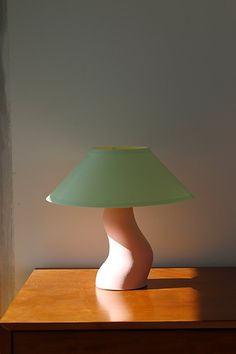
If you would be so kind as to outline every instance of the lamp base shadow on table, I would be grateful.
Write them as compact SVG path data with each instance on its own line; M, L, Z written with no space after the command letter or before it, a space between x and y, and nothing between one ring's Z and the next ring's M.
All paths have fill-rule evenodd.
M182 278L177 277L175 278L162 278L162 268L159 268L160 274L160 278L153 278L149 277L146 287L140 289L132 290L140 293L144 292L148 292L148 297L145 293L145 301L150 302L151 308L153 307L155 311L163 313L163 320L169 320L165 316L169 316L171 319L172 314L169 307L164 314L163 303L166 306L178 303L179 310L183 312L183 320L192 321L215 321L219 319L227 321L236 319L236 286L231 286L236 278L236 268L227 268L227 276L226 278L224 268L216 268L218 267L204 268L188 268L192 271L192 276L187 274ZM133 316L135 309L135 304L130 307L126 301L123 293L119 291L109 291L100 289L96 289L96 296L98 301L101 306L107 313L111 321L129 321ZM192 317L184 318L186 306L189 306L187 314ZM160 290L160 292L152 291L153 289ZM180 268L176 268L177 274ZM169 268L172 273L173 268ZM168 304L165 298L168 298ZM188 312L191 307L191 313ZM166 296L168 291L168 297Z

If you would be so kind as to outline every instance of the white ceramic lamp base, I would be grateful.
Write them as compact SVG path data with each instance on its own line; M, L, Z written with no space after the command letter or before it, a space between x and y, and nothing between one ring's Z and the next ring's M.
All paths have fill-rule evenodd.
M153 253L150 245L140 230L134 218L133 208L105 208L103 218L104 226L107 233L109 244L109 255L98 271L96 278L96 287L109 290L124 290L141 288L146 286L147 279L153 260Z

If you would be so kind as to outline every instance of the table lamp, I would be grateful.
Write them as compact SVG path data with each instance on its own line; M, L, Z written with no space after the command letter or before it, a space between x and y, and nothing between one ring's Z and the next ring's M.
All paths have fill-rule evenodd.
M192 195L160 161L148 147L132 146L99 146L91 149L80 163L55 189L47 198L48 201L56 204L104 208L103 220L109 243L109 255L98 271L96 277L96 287L111 290L122 290L145 288L147 279L153 260L153 253L150 245L140 230L135 220L133 207L155 205L175 202L192 198Z

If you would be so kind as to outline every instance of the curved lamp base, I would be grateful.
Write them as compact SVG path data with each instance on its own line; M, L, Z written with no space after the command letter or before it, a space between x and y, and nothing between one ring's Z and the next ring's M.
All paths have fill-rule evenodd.
M133 208L108 208L104 210L103 220L105 229L107 233L109 244L109 255L98 271L96 278L96 287L109 290L124 290L141 288L146 286L147 279L153 260L153 253L151 247L139 229L134 217Z

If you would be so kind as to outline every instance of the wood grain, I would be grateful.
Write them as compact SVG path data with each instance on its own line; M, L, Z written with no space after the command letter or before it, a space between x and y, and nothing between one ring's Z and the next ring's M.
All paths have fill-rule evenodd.
M30 277L23 288L18 294L1 321L4 326L13 330L35 329L39 330L48 329L115 329L195 328L236 328L236 272L236 268L157 268L151 270L147 288L127 291L111 291L96 289L95 284L96 269L53 269L35 270Z

